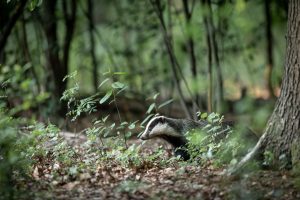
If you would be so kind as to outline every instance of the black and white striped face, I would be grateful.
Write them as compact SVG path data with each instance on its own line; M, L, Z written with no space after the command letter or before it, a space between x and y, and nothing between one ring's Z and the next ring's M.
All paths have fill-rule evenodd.
M174 129L169 124L164 116L158 116L153 118L148 122L148 123L145 129L145 130L139 138L142 140L147 140L155 137L166 136L178 136L178 135Z

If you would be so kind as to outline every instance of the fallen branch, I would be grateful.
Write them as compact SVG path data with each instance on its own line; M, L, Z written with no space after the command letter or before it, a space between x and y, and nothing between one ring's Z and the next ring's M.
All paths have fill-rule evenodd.
M265 139L267 135L268 129L267 129L260 138L259 140L253 149L247 154L243 157L241 161L231 168L228 169L226 173L229 176L235 174L239 171L250 161L251 161L262 147L263 141L265 141Z

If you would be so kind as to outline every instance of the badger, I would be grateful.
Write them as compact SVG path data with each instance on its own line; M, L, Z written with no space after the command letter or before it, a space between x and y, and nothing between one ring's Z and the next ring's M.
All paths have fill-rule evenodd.
M175 156L179 156L185 161L190 159L190 156L187 150L187 144L188 142L186 137L186 133L193 130L199 129L203 129L208 123L207 121L203 120L196 121L188 119L178 119L170 118L163 116L156 116L149 121L144 132L138 137L142 140L146 140L158 137L165 140L173 146ZM222 130L225 134L230 128Z

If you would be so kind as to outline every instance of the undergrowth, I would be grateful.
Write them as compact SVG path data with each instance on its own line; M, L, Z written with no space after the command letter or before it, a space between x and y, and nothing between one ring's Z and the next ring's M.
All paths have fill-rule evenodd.
M128 140L136 134L136 130L141 130L148 121L165 106L169 105L173 100L168 100L160 104L157 103L158 93L148 98L151 103L148 109L144 121L124 121L118 109L118 95L128 88L125 84L114 80L125 73L110 71L102 75L106 77L98 88L107 91L105 94L97 93L92 96L81 99L76 98L80 87L79 83L65 91L61 99L68 102L68 117L75 123L82 114L90 114L97 111L97 105L106 103L113 104L117 112L118 119L116 122L110 115L100 116L93 120L93 126L81 132L87 137L77 145L70 144L64 137L64 132L49 122L45 124L38 123L33 120L27 121L20 117L15 117L13 113L7 112L6 105L1 103L0 116L0 151L0 176L1 180L0 184L2 197L15 197L14 192L22 185L22 181L15 184L16 180L23 180L28 178L34 181L44 180L53 185L63 184L78 180L85 180L96 181L101 178L98 171L104 171L113 179L112 167L119 166L121 171L128 168L138 171L144 171L153 168L162 168L172 166L195 164L204 164L208 162L217 165L232 164L236 162L242 152L246 152L250 146L242 142L241 134L223 123L223 118L220 114L212 113L199 113L199 119L209 122L202 130L192 131L186 134L189 142L188 148L191 158L187 163L178 158L165 156L165 149L161 147L148 154L143 154L144 142L137 144L129 144ZM65 78L76 80L76 71ZM131 185L131 182L124 182L125 185ZM125 190L131 187L124 186Z

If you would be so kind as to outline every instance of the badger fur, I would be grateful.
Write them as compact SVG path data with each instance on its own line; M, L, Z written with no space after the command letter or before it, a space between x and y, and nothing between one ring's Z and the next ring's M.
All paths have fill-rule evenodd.
M151 119L146 126L145 131L138 137L142 140L146 140L151 139L156 137L164 139L174 147L174 152L175 156L180 156L183 160L188 160L190 157L186 149L187 145L187 140L185 134L189 131L196 129L200 129L206 126L209 123L203 120L197 121L186 119L176 119L170 118L163 116L158 116Z

